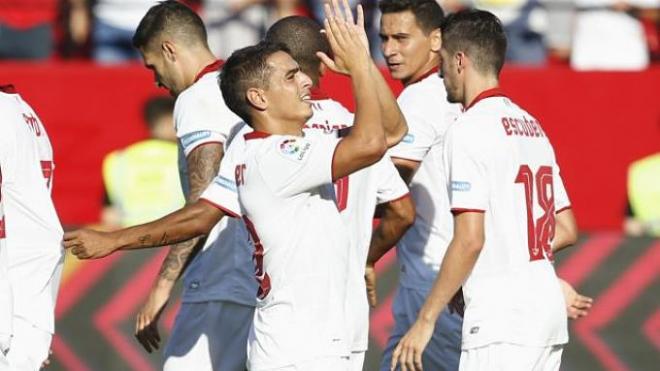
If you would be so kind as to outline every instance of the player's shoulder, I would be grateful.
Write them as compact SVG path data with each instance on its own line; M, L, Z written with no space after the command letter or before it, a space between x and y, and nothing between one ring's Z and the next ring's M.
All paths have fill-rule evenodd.
M185 108L191 105L199 104L202 102L215 101L217 104L219 98L221 103L224 103L218 82L218 73L208 73L179 94L176 99L175 106L175 110Z
M446 92L441 78L436 74L432 74L419 81L413 83L405 87L400 94L397 100L401 105L426 105L430 102L434 102L434 106L437 108L440 102L448 104L446 100Z

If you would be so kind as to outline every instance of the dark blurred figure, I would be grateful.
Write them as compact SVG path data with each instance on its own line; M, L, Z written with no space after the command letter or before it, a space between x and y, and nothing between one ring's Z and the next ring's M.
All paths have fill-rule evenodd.
M54 27L57 14L58 0L0 0L0 59L42 60L50 57L53 51L54 39Z

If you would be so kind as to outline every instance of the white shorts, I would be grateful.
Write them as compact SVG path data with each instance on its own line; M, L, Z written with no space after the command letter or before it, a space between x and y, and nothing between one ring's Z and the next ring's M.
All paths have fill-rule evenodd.
M458 314L452 314L445 308L441 313L436 322L434 332L431 339L422 355L422 359L424 370L443 371L453 371L458 370L461 353L462 319ZM392 352L401 339L415 322L419 311L426 298L422 292L399 286L392 306L392 310L395 323L384 351L380 371L390 371Z
M351 371L351 362L349 357L331 356L326 357L320 357L298 363L294 365L273 369L267 371Z
M52 334L34 326L21 317L13 317L13 329L14 333L11 341L11 345L4 361L9 364L9 370L16 370L24 371L39 370L42 364L48 357L50 347L52 338Z
M557 345L545 347L536 347L526 346L504 343L498 343L462 351L459 370L462 371L558 371L560 367L563 345Z
M254 307L223 301L212 301L196 303L183 303L176 317L173 329L164 351L164 371L193 370L197 371L210 370L244 371L246 367L247 349L247 340L254 313Z
M362 351L363 352L352 352L350 356L350 365L351 363L350 370L353 371L363 371L365 356L366 352Z

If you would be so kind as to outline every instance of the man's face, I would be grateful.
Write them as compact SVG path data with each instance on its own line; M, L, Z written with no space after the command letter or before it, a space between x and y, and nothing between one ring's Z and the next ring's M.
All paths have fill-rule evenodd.
M152 45L159 43L154 42L150 45L139 49L143 59L145 67L153 72L156 85L159 87L167 89L171 95L175 97L186 88L180 81L180 75L177 64L171 58L167 58L162 48L158 45Z
M300 68L293 58L288 54L284 52L276 52L269 57L267 63L270 69L269 84L268 89L264 92L268 101L268 110L271 116L300 123L301 127L312 115L311 102L310 103L312 82L310 78L300 70Z
M458 72L459 68L457 64L456 55L450 55L445 48L441 48L440 51L441 61L442 59L441 69L443 80L447 95L447 100L451 103L462 103L463 99L462 78L462 74Z
M432 47L431 33L427 36L417 23L414 14L409 10L401 12L383 14L381 20L380 38L382 42L381 49L392 77L405 83L426 73L425 68L431 57Z

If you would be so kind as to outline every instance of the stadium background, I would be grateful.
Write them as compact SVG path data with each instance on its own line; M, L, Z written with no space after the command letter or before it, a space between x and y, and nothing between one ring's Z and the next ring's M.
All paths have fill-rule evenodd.
M660 151L660 64L638 72L575 72L564 62L552 61L537 68L507 67L502 79L503 90L538 118L554 145L582 235L579 244L558 256L557 272L581 292L594 298L595 303L588 317L570 323L571 341L564 353L562 370L659 370L660 361L660 239L625 237L621 230L626 204L626 179L628 167L633 161ZM89 40L77 50L71 43L71 35L65 26L68 0L0 0L0 15L17 16L9 9L13 5L29 4L36 10L34 20L55 18L56 54L41 62L0 61L0 83L13 83L44 121L54 146L56 169L53 197L63 224L69 229L98 222L103 200L101 162L106 153L145 138L147 134L141 118L143 104L150 97L164 93L154 87L152 74L135 62L105 68L89 60L91 46ZM57 332L52 345L51 370L158 370L160 352L148 355L133 337L135 315L144 301L167 249L115 254L102 260L82 262L67 256L56 312ZM371 312L371 348L367 355L365 370L375 370L392 323L390 309L398 273L395 254L389 254L377 266L379 278L379 306ZM328 76L322 85L347 106L353 107L349 81L344 77ZM179 306L179 302L171 302L161 318L161 327L166 339ZM658 28L648 24L649 45L655 45L656 60L658 53ZM403 87L390 79L393 90L398 93ZM204 1L190 0L198 6Z

